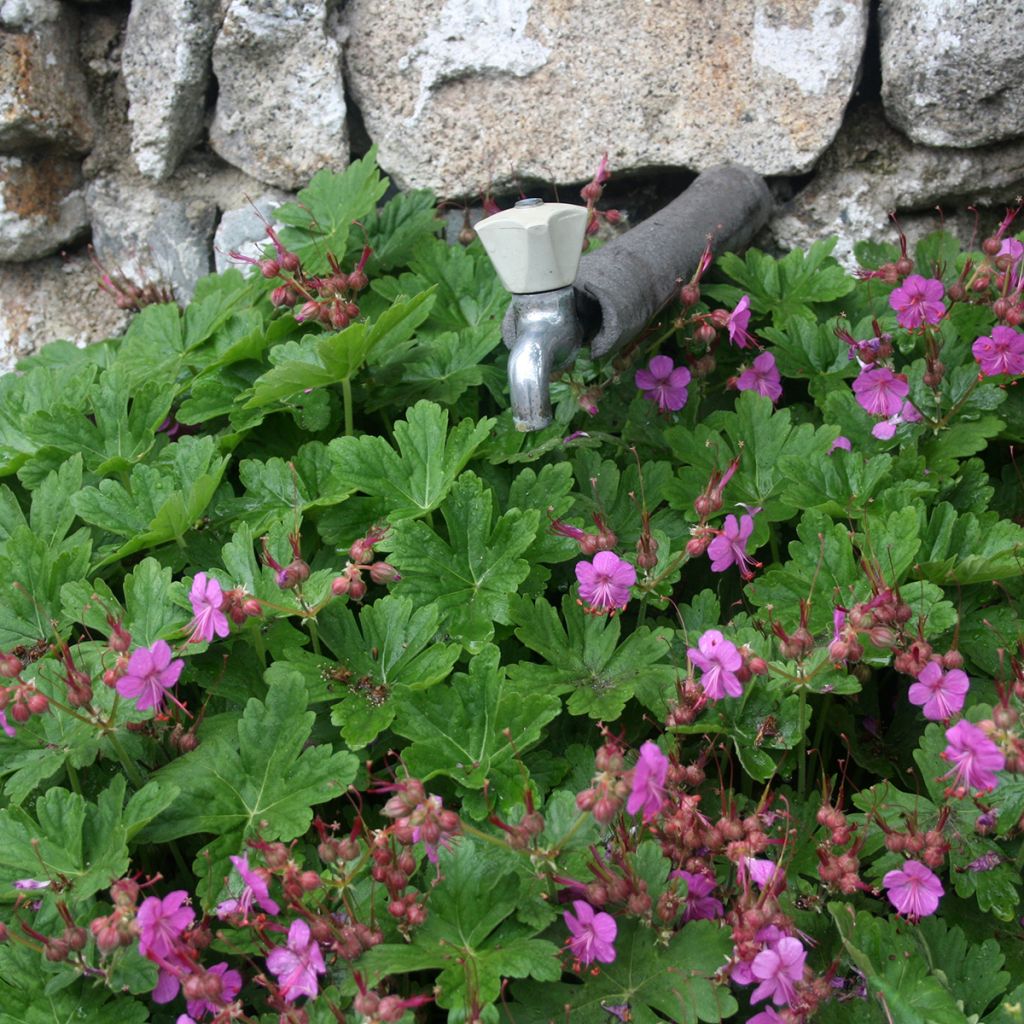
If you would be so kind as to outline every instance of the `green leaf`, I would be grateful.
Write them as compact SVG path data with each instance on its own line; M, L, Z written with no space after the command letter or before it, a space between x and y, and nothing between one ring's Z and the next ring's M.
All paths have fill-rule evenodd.
M880 920L863 910L855 916L852 906L832 902L829 909L848 955L867 981L871 994L888 1012L890 1018L904 1024L964 1024L965 1017L948 988L932 973L910 933L915 926Z
M134 570L124 578L125 608L126 612L124 626L131 633L134 645L149 646L157 639L166 639L184 628L189 616L174 600L185 601L184 588L180 582L172 582L172 570L168 567L162 567L154 558L146 558L136 566Z
M448 413L437 404L421 401L406 412L406 419L394 424L394 434L398 447L397 453L382 437L370 436L336 438L328 447L332 463L330 482L338 490L348 489L383 498L387 502L391 521L424 515L439 506L473 453L486 438L494 421L488 418L475 422L466 418L448 432Z
M575 1024L607 1024L609 1017L606 1007L628 1007L634 1024L658 1024L666 1020L684 1024L700 1021L717 1022L728 1019L738 1008L726 985L713 979L732 952L728 931L709 921L691 922L672 938L667 948L657 944L654 931L645 925L620 917L615 962L601 965L599 974L582 985L515 985L512 1015L519 1024L547 1024L568 1019Z
M439 866L442 880L432 891L428 921L414 933L411 944L376 946L361 957L360 966L370 972L375 981L384 975L440 968L436 981L437 1004L448 1009L469 1011L474 1003L479 1009L493 1003L500 996L502 978L533 978L543 982L555 982L562 972L555 943L531 937L508 919L518 902L513 863L508 857L464 838L457 840L452 850L439 849Z
M60 788L51 788L36 801L34 818L18 807L0 811L0 890L9 891L15 879L68 880L61 897L77 903L85 901L126 872L129 864L127 843L139 826L159 814L179 793L173 785L150 782L124 806L125 780L118 774L94 804L76 794Z
M979 516L971 513L957 515L952 505L942 501L932 509L927 525L923 532L919 572L924 578L941 585L981 583L993 580L1013 578L1024 574L1024 528L994 512L986 512Z
M322 642L335 653L338 663L350 676L348 684L336 685L332 695L321 671L319 686L309 694L311 699L335 699L339 689L347 694L332 706L331 721L340 727L345 740L353 749L365 746L391 724L397 709L409 699L409 692L430 688L448 677L461 651L458 645L437 642L439 611L435 605L415 606L411 600L401 596L390 595L361 609L358 621L350 608L337 603L329 605L317 618Z
M409 772L425 781L439 775L447 775L468 789L480 789L489 780L506 799L521 797L521 780L509 790L496 775L505 774L518 779L512 760L539 740L544 725L558 715L561 702L552 694L539 693L512 681L500 664L500 655L496 647L488 646L471 660L468 674L456 673L448 687L413 693L399 706L394 726L395 732L413 741L403 754Z
M398 523L390 540L393 549L391 560L403 575L398 592L421 604L434 602L447 617L451 634L470 643L486 642L493 633L493 623L509 623L509 599L529 573L530 563L519 557L531 544L538 528L538 512L510 509L493 523L493 496L474 473L463 473L441 507L449 540L444 540L423 522L404 520ZM432 477L424 477L423 487L414 500L420 505L444 486Z
M806 251L794 249L778 261L757 249L749 249L744 258L731 253L720 256L717 264L750 295L752 309L757 313L770 314L776 327L785 328L792 318L816 319L812 304L836 300L850 293L857 283L830 255L836 244L836 237L817 241ZM704 287L708 294L718 298L739 299L736 290L711 285Z
M362 220L372 214L388 187L388 181L380 175L376 161L376 146L362 158L354 161L341 174L325 168L315 174L307 187L299 191L296 203L285 203L274 211L274 218L289 227L280 232L281 242L294 249L300 249L306 273L327 270L326 253L331 252L341 261L346 254L353 222Z
M158 458L148 465L138 465L133 468L127 486L114 480L102 480L97 487L85 487L73 496L72 505L82 519L126 540L105 550L98 567L140 550L182 537L200 517L211 500L229 461L227 457L218 458L216 441L211 436L197 437L185 436L175 443L167 446Z
M513 617L517 624L516 636L544 660L512 666L509 670L510 678L524 687L552 694L572 693L566 705L570 714L586 714L595 719L615 720L638 690L648 707L659 713L664 707L663 692L676 680L677 670L672 664L664 664L670 653L673 634L671 629L642 627L632 630L620 645L621 621L585 615L570 594L562 599L563 626L555 608L542 598L533 603L520 597L513 605Z
M3 599L0 603L0 647L10 647L20 644L33 644L42 639L51 639L55 627L60 634L74 617L65 614L61 591L65 583L76 582L88 571L91 549L88 531L80 530L56 543L50 543L28 526L20 525L12 530L8 539L0 548L0 577L4 582Z
M114 995L106 986L72 976L70 986L53 989L45 983L52 976L40 969L39 954L33 950L13 943L6 943L0 949L0 1024L64 1024L72 1021L76 1024L144 1024L149 1018L148 1005L122 994Z
M227 873L227 856L242 851L245 839L258 834L265 840L289 840L302 835L310 827L313 806L338 797L355 776L358 760L348 751L335 752L327 745L306 746L315 716L305 710L306 689L301 679L294 675L274 680L264 701L251 698L235 728L201 730L199 748L175 760L154 774L153 779L176 786L181 796L140 835L143 842L161 843L189 835L207 833L217 836L214 860L208 860L201 849L194 865L198 875L217 878Z
M372 276L409 264L423 248L432 246L443 226L436 208L436 196L426 188L398 193L378 210L366 226L373 252L368 265L368 273Z

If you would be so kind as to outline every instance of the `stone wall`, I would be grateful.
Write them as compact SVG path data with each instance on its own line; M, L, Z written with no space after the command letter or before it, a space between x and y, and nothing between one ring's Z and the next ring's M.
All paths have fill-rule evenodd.
M225 263L226 252L262 234L254 206L267 212L322 167L341 169L373 143L397 188L430 187L443 197L472 204L482 195L561 185L564 194L588 179L606 150L614 176L611 198L635 219L685 185L694 172L723 161L741 161L769 177L780 208L761 244L789 247L837 232L840 258L848 261L857 237L892 237L886 214L896 208L917 231L936 226L941 205L948 224L974 223L961 215L969 204L1002 205L1024 190L1024 34L1019 30L1024 3L996 0L749 0L207 0L0 0L0 259L0 372L20 355L57 336L84 342L121 331L129 314L99 290L86 243L111 274L187 299L198 277Z

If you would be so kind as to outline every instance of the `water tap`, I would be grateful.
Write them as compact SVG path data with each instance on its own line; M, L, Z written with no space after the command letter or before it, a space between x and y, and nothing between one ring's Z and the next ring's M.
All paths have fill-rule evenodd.
M549 390L550 376L573 361L584 337L583 325L577 313L573 286L580 258L588 215L585 207L559 203L547 203L540 199L522 199L511 209L481 220L475 227L504 287L513 295L505 324L505 336L511 350L507 364L514 425L521 431L536 431L548 425L552 417Z
M682 194L647 220L580 260L587 219L586 207L525 198L513 208L480 221L475 228L512 300L503 322L503 337L510 350L509 367L510 398L515 426L522 431L540 430L551 422L550 375L571 363L584 340L596 359L609 355L636 338L678 291L679 281L689 278L709 243L713 254L745 246L768 218L774 205L765 181L753 171L739 165L721 165L702 172Z

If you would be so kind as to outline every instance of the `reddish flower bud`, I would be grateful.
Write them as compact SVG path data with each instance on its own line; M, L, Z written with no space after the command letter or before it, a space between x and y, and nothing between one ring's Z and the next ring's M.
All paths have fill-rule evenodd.
M280 269L279 263L273 259L263 259L259 264L261 274L264 278L271 279L279 275Z
M299 258L296 254L286 250L279 249L278 254L278 263L282 269L291 273L297 273L301 268L301 263Z
M680 289L679 294L680 303L685 307L689 307L697 304L700 300L701 293L699 285L691 282L683 285Z
M270 300L272 305L276 307L282 307L292 305L294 300L292 289L287 285L280 285L272 290L270 294Z
M351 581L348 592L350 598L355 601L361 601L366 593L366 584L358 578Z
M40 715L45 713L49 707L49 702L47 696L38 691L33 691L27 698L26 702L29 710L34 715Z
M12 654L0 653L0 677L5 678L17 678L20 674L24 667L22 661Z
M379 561L371 564L369 571L372 581L377 584L388 584L401 580L401 576L395 568L385 561Z

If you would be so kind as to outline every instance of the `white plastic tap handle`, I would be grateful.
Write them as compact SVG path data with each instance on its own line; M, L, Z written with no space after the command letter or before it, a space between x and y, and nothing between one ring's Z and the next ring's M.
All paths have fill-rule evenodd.
M523 200L513 208L491 216L478 222L475 229L506 290L519 294L549 291L571 285L576 277L587 221L587 211L585 207L561 203L546 203L540 200Z

